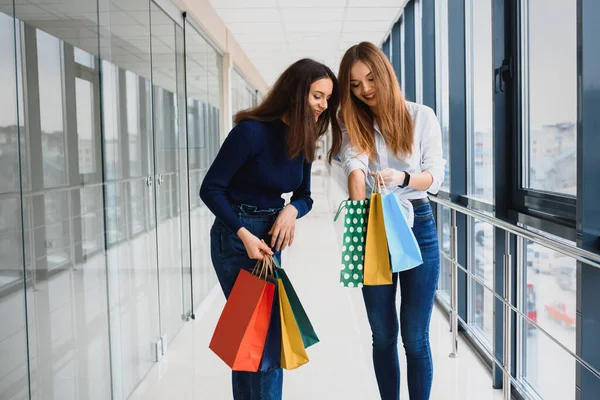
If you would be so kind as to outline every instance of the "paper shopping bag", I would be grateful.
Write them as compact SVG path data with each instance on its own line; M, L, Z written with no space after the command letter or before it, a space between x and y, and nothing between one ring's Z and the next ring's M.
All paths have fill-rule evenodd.
M270 322L275 292L275 285L242 269L239 274L217 324L209 346L212 351L234 370L256 372L260 365Z
M307 353L303 342L302 337L295 318L284 286L282 280L278 279L279 302L281 322L281 367L289 370L297 368L305 364L309 361Z
M278 289L278 284L276 279L270 279L268 280L274 284L275 291L269 326L265 343L262 360L259 367L259 371L266 372L281 368L281 322Z
M344 225L340 279L341 286L346 287L363 287L364 271L365 246L369 200L346 200L341 203L334 220L337 220L343 208L345 208Z
M418 266L423 263L421 252L416 238L405 217L398 200L395 194L391 193L382 196L382 202L385 226L386 235L391 261L391 267L393 272L401 272Z
M382 203L380 193L372 193L371 196L365 248L364 279L364 285L373 286L379 285L392 284L392 272L390 263Z
M303 306L284 269L278 268L274 270L276 277L280 279L285 289L291 308L299 329L305 349L319 342L319 339L305 311Z

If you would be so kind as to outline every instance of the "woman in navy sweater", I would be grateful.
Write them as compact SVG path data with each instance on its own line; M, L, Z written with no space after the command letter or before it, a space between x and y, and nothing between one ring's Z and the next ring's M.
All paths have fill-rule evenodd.
M230 294L240 269L250 270L265 254L280 256L280 251L293 244L296 219L305 215L312 209L311 188L311 169L317 141L332 125L332 148L329 154L329 161L341 148L341 131L335 116L339 101L338 85L334 74L327 66L309 59L303 59L290 66L280 77L260 105L255 108L238 113L235 118L236 125L225 140L201 186L200 197L216 217L211 233L211 253L213 265L226 298ZM277 400L282 398L282 369L267 372L232 372L233 398L239 400ZM285 205L281 194L293 192L290 203Z

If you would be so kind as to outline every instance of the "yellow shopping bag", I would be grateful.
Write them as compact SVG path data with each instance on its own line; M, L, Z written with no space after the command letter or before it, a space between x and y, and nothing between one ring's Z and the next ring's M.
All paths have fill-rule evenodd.
M373 192L371 195L366 240L364 270L364 286L371 286L392 284L392 272L390 263L389 252L386 234L384 218L382 201L380 193Z
M289 370L297 368L305 364L309 361L300 331L295 318L283 283L281 279L277 279L278 283L279 304L281 320L281 367Z

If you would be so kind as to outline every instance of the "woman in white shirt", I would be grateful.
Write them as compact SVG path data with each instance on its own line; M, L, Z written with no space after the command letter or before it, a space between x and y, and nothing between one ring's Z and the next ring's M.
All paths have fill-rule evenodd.
M433 366L429 340L429 327L440 266L440 255L435 223L427 192L435 194L443 181L445 162L442 156L442 143L440 126L433 110L426 106L405 101L401 92L392 66L382 51L370 43L364 42L350 48L343 57L338 75L341 93L341 109L339 115L344 139L340 155L347 176L350 200L363 200L370 194L374 173L379 173L389 191L394 193L408 210L408 218L422 253L423 265L393 275L393 285L367 286L362 288L368 318L373 334L373 359L375 372L382 400L397 400L400 396L400 375L397 345L400 330L407 359L407 380L411 400L429 400L433 376ZM400 324L396 307L396 293L399 280L401 293Z

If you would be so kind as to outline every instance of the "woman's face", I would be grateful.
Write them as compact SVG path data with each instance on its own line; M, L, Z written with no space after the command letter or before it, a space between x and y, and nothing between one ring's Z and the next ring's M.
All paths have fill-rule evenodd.
M350 73L350 84L352 93L360 100L370 107L373 107L377 105L376 90L373 73L369 67L362 61L356 61L352 67Z
M323 78L316 81L311 84L309 93L308 97L308 101L309 105L312 109L315 117L315 121L317 121L319 117L328 107L328 101L332 94L333 88L333 81L329 78Z

